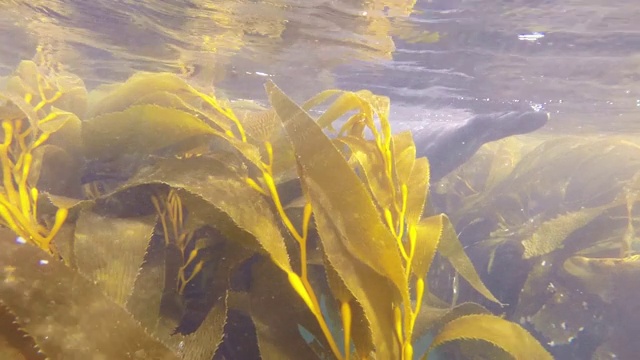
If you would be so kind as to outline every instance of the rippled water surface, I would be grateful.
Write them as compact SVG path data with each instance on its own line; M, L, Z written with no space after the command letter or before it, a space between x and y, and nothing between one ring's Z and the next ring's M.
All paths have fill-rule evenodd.
M640 8L630 1L468 0L420 0L338 1L333 0L205 1L157 1L107 0L27 1L5 0L0 5L0 72L7 73L22 59L33 57L37 46L41 46L54 62L83 77L89 86L106 82L123 80L135 70L170 71L180 73L205 86L214 85L232 97L262 99L264 78L269 77L300 101L323 89L334 87L353 89L365 88L390 96L397 110L398 121L463 115L455 109L476 112L532 107L549 111L554 117L546 129L574 133L601 131L629 132L638 130L638 113L640 109Z

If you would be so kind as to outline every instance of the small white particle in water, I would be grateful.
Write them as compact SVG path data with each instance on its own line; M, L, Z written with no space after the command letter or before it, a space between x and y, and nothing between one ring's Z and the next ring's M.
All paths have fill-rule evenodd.
M526 34L520 34L518 35L518 39L522 41L532 41L532 42L542 38L545 36L543 33L537 32L532 32L534 33Z
M39 264L42 265L46 265L50 262L48 260L44 259L43 259L39 261Z
M568 342L570 343L571 342L575 339L575 336L572 336L568 338Z
M582 306L586 311L588 308L588 303L585 301L582 302Z
M255 74L261 76L270 76L269 74L262 72L256 71Z
M567 326L566 328L566 322L562 322L561 324L561 328L564 330L566 330Z
M584 330L584 327L580 326L582 327L579 327L578 331L580 332Z
M544 260L541 262L541 266L543 266L543 268L546 264L546 260Z
M551 341L547 343L548 345L553 347L555 344L555 342L553 341Z
M16 240L17 243L21 244L25 244L28 242L22 237L17 237Z

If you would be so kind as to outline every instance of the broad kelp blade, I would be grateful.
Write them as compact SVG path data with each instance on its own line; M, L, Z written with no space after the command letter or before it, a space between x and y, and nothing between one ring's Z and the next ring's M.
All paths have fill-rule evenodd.
M394 283L399 294L405 294L407 287L407 281L403 274L403 266L395 239L382 220L366 188L334 145L310 116L283 93L270 81L266 86L269 99L283 123L295 150L301 170L301 178L308 188L313 208L322 206L331 213L330 220L339 226L340 239L351 254Z
M421 338L429 334L431 331L439 329L449 322L457 318L468 315L477 314L491 314L488 310L479 304L469 302L460 304L452 308L450 307L437 307L424 304L425 308L419 313L417 317L412 340L417 341Z
M416 233L416 242L415 253L412 264L412 272L419 278L424 278L427 274L441 241L445 224L445 215L441 214L425 218L415 225Z
M115 193L138 186L149 184L164 184L196 196L212 206L211 215L215 215L216 211L222 213L218 220L224 222L225 217L235 225L222 227L221 231L236 231L236 227L249 234L272 259L282 269L290 269L289 257L285 245L284 239L273 211L270 204L264 196L246 184L246 173L242 169L234 168L235 164L226 164L217 159L205 157L182 159L169 158L161 160L150 166L143 169ZM224 235L230 236L238 236L238 232ZM216 228L219 224L212 223Z
M176 267L182 265L176 247L165 245L163 236L155 234L147 249L143 263L137 275L132 292L125 306L135 319L140 321L141 325L182 358L191 360L210 359L222 341L227 311L227 279L237 260L236 256L246 256L238 252L216 254L214 259L206 263L200 274L207 273L207 278L215 280L213 286L206 286L207 294L199 294L198 303L207 307L197 309L199 315L203 309L207 312L202 322L189 316L187 327L198 326L184 335L180 330L186 314L195 310L189 308L184 299L176 290L177 274ZM210 296L215 287L215 299L211 300ZM209 270L213 266L214 271Z
M105 292L117 304L124 306L133 289L136 276L141 265L156 222L156 216L149 216L134 218L113 218L97 214L91 211L81 211L76 222L74 246L76 264L79 272L85 276Z
M184 80L175 74L167 73L152 73L140 72L130 77L126 82L117 84L104 85L92 91L89 95L90 112L86 115L90 118L107 113L123 111L140 101L140 97L149 94L150 89L153 93L166 92L177 94L183 94L188 92L189 86ZM159 103L160 106L167 106L171 104Z
M0 274L0 300L16 317L21 327L34 339L41 350L51 358L85 359L99 357L114 359L134 359L141 358L164 359L178 359L175 355L166 347L146 333L142 327L120 306L114 303L95 286L81 275L46 253L32 245L15 241L15 235L8 230L0 230L0 238L2 242L3 250L0 254L0 263L4 264L3 270Z
M323 249L326 255L327 267L334 269L334 273L354 297L364 311L365 320L352 323L352 335L354 343L360 354L369 355L373 347L377 358L386 359L396 358L400 350L392 329L394 325L392 307L390 306L398 297L390 280L359 260L357 256L350 253L347 248L340 231L332 220L333 213L327 210L322 201L318 205L314 205L314 215L316 226L321 237Z
M486 342L503 350L509 354L515 359L536 359L543 360L547 359L552 360L552 356L533 336L520 326L496 316L484 314L476 314L459 317L445 324L439 333L437 333L430 347L432 349L449 342L460 340L473 340Z
M438 250L440 254L448 260L454 268L471 286L488 299L496 303L500 304L500 302L485 285L476 271L470 259L466 254L453 226L446 215L441 215L443 218L443 231Z
M548 254L560 248L564 245L564 241L575 231L585 226L601 214L607 209L613 206L614 204L593 208L586 208L576 211L560 215L541 224L530 237L521 241L524 248L523 258L528 259Z
M362 306L344 282L342 278L325 255L324 258L324 267L328 285L332 294L338 303L349 303L351 310L351 331L350 333L351 341L357 353L360 358L365 358L375 351L375 347L373 341L371 327Z
M285 273L267 261L261 261L253 265L252 271L252 283L249 295L251 317L255 326L261 358L266 360L295 359L314 359L318 356L300 334L299 325L315 334L321 334L315 319L297 293L292 289Z
M15 317L0 301L0 359L25 360L43 360L47 358L38 348L33 338L19 328Z
M62 109L61 113L74 114L78 116L83 115L86 108L86 101L87 93L81 80L74 76L57 74L48 77L44 76L34 61L21 61L12 75L6 81L6 89L1 96L7 98L19 108L29 120L32 126L37 126L40 121L56 111L50 105L54 104L58 109ZM52 118L52 123L59 123L58 119ZM42 101L39 111L35 107Z
M109 159L129 153L150 154L160 149L198 135L214 135L215 131L198 118L184 111L152 105L139 105L130 107L121 112L114 112L102 115L85 122L82 127L82 132L85 156L91 160Z

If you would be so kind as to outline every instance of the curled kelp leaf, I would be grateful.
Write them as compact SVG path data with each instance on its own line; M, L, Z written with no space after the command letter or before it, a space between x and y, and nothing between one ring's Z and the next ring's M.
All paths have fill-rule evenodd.
M177 358L170 350L147 334L143 329L124 309L113 302L96 287L76 272L36 247L15 240L15 235L6 230L0 230L0 239L4 248L0 255L0 262L5 265L0 277L0 300L15 315L20 326L33 337L39 348L51 358L91 358L97 356L122 359L173 359ZM66 326L71 322L75 326Z
M143 169L137 174L124 186L120 188L118 192L137 186L148 184L165 184L177 189L183 190L202 199L213 207L212 214L217 208L222 216L219 220L224 224L224 217L230 220L243 231L249 233L271 257L273 261L284 269L290 269L288 254L285 247L283 237L275 220L273 212L263 196L246 184L246 174L240 169L234 168L234 164L226 164L214 158L199 157L187 159L166 159L158 161L154 165Z
M459 317L453 320L444 325L442 329L434 338L430 348L432 349L451 341L465 340L478 340L486 342L503 350L516 359L553 359L552 355L538 343L532 335L518 325L498 317L490 315L478 314Z

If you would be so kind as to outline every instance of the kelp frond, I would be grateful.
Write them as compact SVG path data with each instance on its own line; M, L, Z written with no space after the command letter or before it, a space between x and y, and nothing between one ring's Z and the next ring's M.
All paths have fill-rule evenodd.
M51 241L57 232L63 262L54 267L73 282L77 273L90 280L86 285L100 302L125 308L137 322L126 322L132 333L149 333L161 340L160 350L185 359L211 358L223 338L229 309L245 314L253 324L259 350L264 358L350 358L413 359L415 343L430 330L437 336L433 347L456 340L483 340L516 356L518 343L541 360L549 358L525 330L517 325L486 314L486 308L463 305L452 308L430 294L428 274L437 253L450 262L455 271L487 299L498 302L480 279L446 215L423 216L429 188L429 161L418 157L411 133L392 134L389 119L389 99L366 91L326 90L299 106L271 82L265 86L272 108L242 114L229 103L199 90L173 74L138 73L123 83L94 90L89 98L84 121L52 106L64 100L65 93L27 64L14 76L1 111L4 137L0 147L4 187L0 199L0 213L6 226L48 252L54 251ZM74 118L83 143L73 155L103 167L120 166L115 189L97 192L65 221L68 210L80 202L50 201L61 206L50 212L56 219L49 228L41 214L34 158L66 120ZM346 123L330 137L325 132L341 117L348 117ZM315 120L307 111L328 102L328 109ZM14 302L10 308L17 316L29 312ZM0 286L0 301L15 294ZM496 326L495 331L483 335L483 326ZM208 312L194 316L193 307ZM118 257L118 251L127 250L128 256Z
M66 208L58 208L52 226L46 226L38 212L38 203L40 192L36 186L37 179L32 175L35 152L45 144L51 135L59 129L69 118L70 114L57 109L53 106L63 95L62 91L41 74L33 62L22 62L16 74L8 83L8 88L0 96L4 101L0 106L0 114L4 139L0 145L0 160L2 167L2 188L0 192L0 217L3 225L13 230L22 237L48 252L53 252L51 245L52 240L66 219L68 211Z

